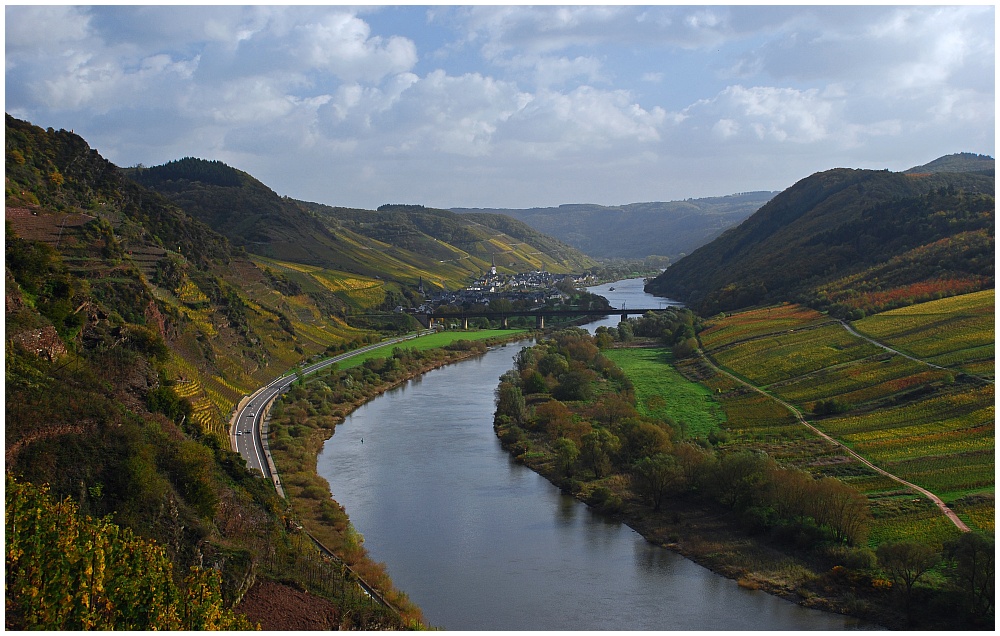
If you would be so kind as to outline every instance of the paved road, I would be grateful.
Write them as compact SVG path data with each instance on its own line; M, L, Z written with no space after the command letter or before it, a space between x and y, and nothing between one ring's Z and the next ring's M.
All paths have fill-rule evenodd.
M237 452L245 459L250 470L259 473L266 478L271 479L279 493L283 496L279 478L262 442L262 428L268 411L273 400L288 389L298 378L298 374L291 373L280 377L241 400L231 420L230 440L232 449ZM422 331L418 333L392 339L357 349L301 368L301 374L306 375L338 362L379 348L391 346L433 332L429 331Z

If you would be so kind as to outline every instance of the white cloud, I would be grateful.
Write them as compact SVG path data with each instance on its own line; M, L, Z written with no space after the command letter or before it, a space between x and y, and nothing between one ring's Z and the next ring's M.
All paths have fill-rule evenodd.
M75 7L57 6L7 6L5 16L5 45L9 61L10 53L32 57L37 56L40 50L47 52L57 51L61 47L86 40L90 34L89 18L84 10ZM47 25L43 35L38 28L39 24Z
M608 79L603 72L601 63L597 58L590 56L578 56L572 59L562 56L515 55L508 60L495 60L498 66L515 72L519 77L523 76L537 88L547 88L564 85L578 78L590 83L599 82L604 82Z
M370 27L364 21L349 13L335 13L323 17L320 21L295 28L292 40L299 56L311 69L326 70L347 81L365 80L377 82L386 76L410 70L417 61L416 47L410 39L396 36L384 39L378 36L371 36Z
M530 96L518 90L515 85L476 73L450 76L442 70L436 70L412 85L400 94L392 109L379 117L380 129L385 151L391 154L434 151L463 156L482 156L491 153L492 140L500 125L530 102Z
M427 195L427 204L528 204L589 200L608 203L717 194L762 187L784 187L809 172L835 166L870 166L888 158L909 167L953 151L994 152L994 7L803 7L561 6L435 7L432 11L382 7L351 10L339 6L6 7L7 111L42 125L75 128L106 156L127 165L159 162L190 154L221 159L248 170L280 192L336 204L363 205Z
M815 89L803 90L769 87L746 87L735 85L727 88L712 99L701 101L684 110L685 126L691 129L703 128L711 131L718 138L729 139L739 135L751 134L759 141L810 143L824 140L830 135L829 128L834 122L835 104L825 99Z

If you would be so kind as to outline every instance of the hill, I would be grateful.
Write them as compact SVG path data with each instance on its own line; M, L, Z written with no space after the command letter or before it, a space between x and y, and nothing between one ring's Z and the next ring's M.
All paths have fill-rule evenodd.
M501 269L522 271L541 269L561 273L584 270L594 263L581 253L518 222L482 216L477 219L421 206L387 205L375 211L335 207L281 197L248 174L217 162L187 158L160 166L128 170L129 176L139 183L159 192L192 216L200 220L252 254L274 260L314 266L372 279L384 279L395 284L390 291L403 297L405 288L414 290L422 280L429 287L456 289L491 266L494 258Z
M995 169L995 161L993 157L971 153L958 153L941 157L921 166L913 167L903 172L908 174L916 173L959 172L980 172L992 174Z
M732 229L673 265L646 286L648 291L680 300L707 314L776 301L797 300L841 316L864 314L920 300L992 287L994 283L994 179L992 171L960 172L949 171L894 173L887 171L836 169L814 174L779 194L739 226ZM939 165L955 166L953 161L942 161Z
M246 252L157 193L134 182L74 133L41 128L6 116L5 279L5 467L8 478L22 484L48 485L53 501L73 500L80 515L101 520L102 532L156 543L150 550L168 561L176 589L123 590L151 616L177 610L177 595L206 594L213 608L233 608L257 581L283 582L341 595L333 625L375 628L402 627L401 617L370 608L361 596L344 598L344 572L322 561L289 515L285 503L230 450L226 433L229 413L240 397L311 355L377 340L379 334L352 328L280 272L250 259ZM77 515L36 501L8 481L7 510L28 506L48 539L26 538L34 550L11 568L16 554L8 552L7 628L83 629L90 625L123 628L130 624L111 610L89 617L76 598L99 574L66 548L86 536L59 535L76 524ZM112 539L102 554L134 553L130 542ZM208 577L185 577L191 568L217 572ZM97 553L80 543L87 557Z
M678 259L714 238L727 228L738 224L774 196L775 192L752 192L727 196L668 202L636 203L618 206L602 206L594 204L569 204L551 208L511 209L482 209L454 208L455 212L500 214L520 220L537 230L567 243L594 258L611 259L639 259L655 255Z

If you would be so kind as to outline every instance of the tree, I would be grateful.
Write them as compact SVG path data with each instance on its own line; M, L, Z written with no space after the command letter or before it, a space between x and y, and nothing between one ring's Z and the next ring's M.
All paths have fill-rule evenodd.
M670 436L660 427L649 422L629 418L622 421L615 431L621 440L620 457L621 464L627 466L642 458L670 451L671 445Z
M566 431L573 419L573 414L563 403L557 400L549 400L535 407L535 417L538 428L545 430L550 437L554 439L565 436Z
M575 468L576 462L580 454L580 450L576 443L565 437L558 438L554 445L559 471L566 476L572 476Z
M627 321L623 321L619 323L618 328L619 338L621 342L631 342L634 337L633 330L631 324Z
M857 545L865 540L872 518L867 498L849 485L831 477L828 477L813 483L809 496L814 502L812 515L818 524L826 525L833 531L837 540Z
M590 398L593 390L592 382L593 372L586 370L574 370L563 374L558 385L552 391L553 396L564 401L571 401L586 400Z
M952 563L949 574L957 588L961 591L968 604L969 611L974 617L983 618L991 615L994 611L995 577L995 545L993 539L981 534L969 532L945 543L944 548L945 557Z
M638 417L638 413L632 404L618 393L609 393L600 397L596 404L591 408L591 413L594 418L609 429L613 429L617 423L626 418L631 418Z
M548 353L539 360L537 366L539 372L545 376L553 376L558 377L569 370L569 364L565 357L555 353Z
M913 541L888 542L879 546L876 552L879 564L890 576L895 586L902 585L905 603L908 607L913 586L924 574L939 562L940 556L931 546Z
M763 496L768 475L773 463L765 454L751 451L742 451L725 454L715 467L712 487L720 502L734 509L747 509Z
M582 441L581 455L586 463L593 471L597 480L602 478L611 470L611 457L618 450L620 443L618 438L606 429L596 428L590 432L584 435Z
M519 426L525 421L526 413L526 407L523 395L519 387L512 383L508 382L501 382L496 391L496 417L505 416L510 418L511 422Z
M684 471L677 458L668 454L660 453L655 455L644 457L635 463L633 471L639 491L647 497L653 505L654 510L658 511L661 507L664 497L669 494L678 490L684 483Z

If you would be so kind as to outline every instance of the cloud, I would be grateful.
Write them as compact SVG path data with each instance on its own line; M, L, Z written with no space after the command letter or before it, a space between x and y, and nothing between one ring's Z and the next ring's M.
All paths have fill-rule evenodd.
M572 59L562 56L516 55L508 59L495 60L496 65L512 72L516 78L525 80L536 88L547 88L564 85L578 79L591 83L608 81L599 59L591 56L578 56Z
M397 7L175 6L100 7L14 6L6 8L6 110L40 125L75 128L106 156L125 165L155 163L191 154L231 162L283 193L336 204L360 205L425 196L428 204L546 204L585 200L609 203L717 194L746 189L783 187L817 169L899 160L903 169L953 151L994 151L994 7L508 6L436 7L430 10Z
M366 80L370 82L377 82L386 76L411 70L417 59L416 46L407 38L395 36L384 39L378 36L371 36L370 27L364 21L349 13L335 13L323 17L316 22L296 27L292 36L297 56L311 69L327 71L346 81Z
M5 45L8 56L7 64L11 63L10 56L12 52L16 58L23 55L30 59L42 52L51 52L68 45L85 41L90 33L90 19L85 10L76 7L58 6L7 6L6 10L5 27ZM39 36L38 24L47 25L43 38Z

